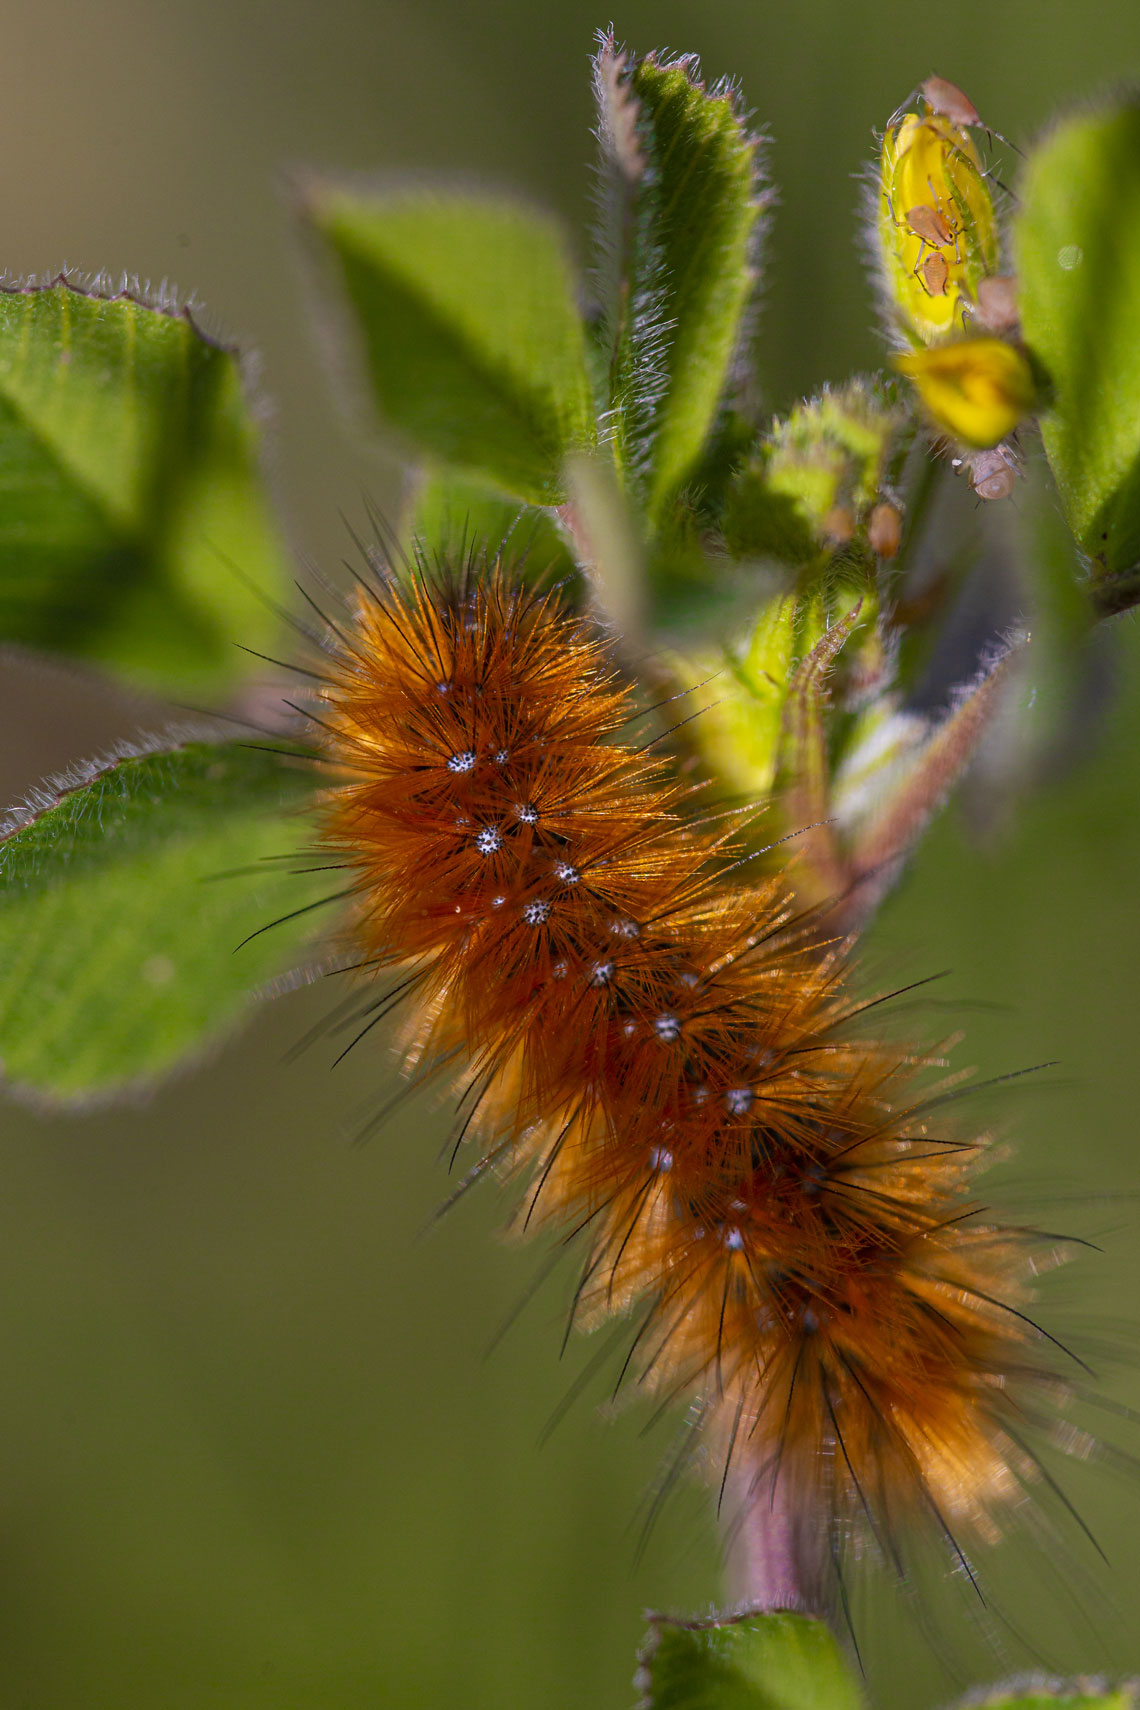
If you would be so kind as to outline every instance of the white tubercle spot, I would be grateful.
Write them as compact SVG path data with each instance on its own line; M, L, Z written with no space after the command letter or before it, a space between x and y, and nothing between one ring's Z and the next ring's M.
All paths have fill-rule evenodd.
M602 961L594 964L591 969L589 977L591 985L598 986L605 985L610 979L614 971L614 964L610 961Z
M493 757L494 764L501 766L506 764L509 759L509 752L505 749L501 749L496 751Z
M729 1114L735 1116L743 1116L750 1110L753 1100L753 1094L751 1088L735 1088L729 1090L725 1096L725 1105Z
M516 804L515 810L517 818L524 824L533 825L537 823L539 816L536 808L529 803Z
M692 1100L695 1105L702 1106L707 1102L710 1095L708 1087L703 1085L698 1085L692 1089Z
M673 1153L666 1148L652 1148L650 1152L650 1165L656 1172L665 1173L672 1169L674 1160Z
M566 978L568 971L568 965L563 959L553 964L551 971L551 977L555 980L561 980Z
M567 863L557 863L554 868L554 876L564 884L571 885L577 883L579 876L577 870L571 865Z
M546 921L551 912L551 905L547 900L536 899L524 905L522 912L524 921L531 926L537 926Z
M491 902L491 906L495 908L503 907L507 899L504 895L500 894L492 897Z
M485 827L478 832L475 841L476 847L482 855L489 855L497 851L502 846L502 835L496 827Z
M658 1016L654 1021L653 1026L658 1038L665 1042L672 1042L678 1038L681 1031L680 1020L673 1014L667 1012Z
M461 774L469 772L475 768L477 761L477 757L474 751L466 750L452 755L447 762L447 769L454 774Z
M624 1022L622 1028L623 1035L628 1038L634 1036L637 1031L637 1023L632 1019Z
M723 1234L723 1243L728 1250L739 1250L743 1248L744 1242L741 1230L736 1227L728 1227Z
M633 921L626 919L620 919L611 923L609 930L614 935L627 938L636 938L640 932L639 926Z

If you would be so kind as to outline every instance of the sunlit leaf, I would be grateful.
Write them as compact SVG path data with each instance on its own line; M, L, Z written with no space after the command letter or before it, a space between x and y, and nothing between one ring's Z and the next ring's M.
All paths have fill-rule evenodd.
M609 300L604 305L611 387L611 432L618 461L629 481L642 491L652 520L697 463L716 419L742 339L756 279L755 250L762 208L757 141L748 131L734 87L704 84L695 58L668 59L652 54L636 62L606 41L599 56L597 82L604 179L615 187L603 209L600 247Z
M139 753L86 767L75 778L44 786L10 821L0 842L0 1065L9 1084L48 1099L74 1101L152 1079L228 1028L266 984L303 958L305 941L324 916L308 906L338 890L341 875L297 870L314 864L289 858L306 841L302 811L317 786L316 770L241 743L188 740L171 749Z
M563 495L562 467L568 451L594 443L594 416L575 281L560 228L548 216L504 197L419 189L371 192L318 180L303 189L303 207L340 294L346 297L377 411L416 451L484 478L496 487L535 503L554 503Z
M60 279L47 285L0 290L0 639L89 659L149 687L200 695L220 690L246 667L238 643L263 649L277 632L271 602L284 583L284 558L258 468L258 439L236 352L202 335L188 312L154 306L122 293L107 297Z
M1014 236L1025 339L1045 369L1052 388L1052 406L1041 419L1045 445L1070 526L1093 565L1101 606L1131 605L1140 594L1140 104L1130 103L1070 118L1052 131L1028 160Z

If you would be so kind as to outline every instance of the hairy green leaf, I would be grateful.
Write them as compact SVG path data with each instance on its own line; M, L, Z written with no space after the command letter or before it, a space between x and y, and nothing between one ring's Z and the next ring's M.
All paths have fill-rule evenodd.
M209 694L220 690L244 669L238 643L265 648L277 630L269 602L284 585L284 558L259 473L257 435L235 351L204 337L187 311L149 305L129 295L82 290L61 277L49 285L0 289L0 639L89 659L134 681L163 690Z
M858 1710L860 1695L832 1634L823 1623L801 1614L778 1612L731 1620L685 1623L655 1617L641 1661L642 1710Z
M188 740L167 751L144 752L88 766L74 778L44 786L9 822L0 841L0 1065L9 1084L51 1100L77 1101L160 1076L186 1054L224 1031L268 982L296 963L318 919L308 906L338 889L338 874L302 872L289 856L304 840L303 809L316 788L315 770L241 743ZM260 930L297 910L306 911L270 930Z
M1028 161L1015 233L1023 326L1028 345L1047 371L1053 402L1041 421L1045 445L1070 526L1092 563L1099 604L1105 606L1115 588L1120 607L1140 599L1140 104L1134 102L1069 119L1050 133Z
M762 208L756 139L748 132L732 86L703 84L695 57L667 60L652 54L634 63L610 42L604 43L597 64L604 185L615 187L604 199L600 243L611 378L612 432L619 465L644 494L651 521L698 463L725 393L755 284L754 253Z
M972 1710L1134 1710L1140 1697L1140 1686L1134 1681L1115 1686L1089 1679L1078 1681L1044 1681L1027 1685L1023 1690L997 1690L991 1695L970 1694L969 1704Z
M553 503L563 495L562 467L568 451L594 443L594 414L574 278L561 230L550 217L503 197L419 189L372 193L321 181L304 190L304 209L352 311L376 405L382 417L418 450L533 503Z

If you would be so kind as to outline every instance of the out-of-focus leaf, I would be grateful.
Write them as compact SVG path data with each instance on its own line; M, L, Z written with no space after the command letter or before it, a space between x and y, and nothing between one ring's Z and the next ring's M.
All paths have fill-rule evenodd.
M643 1691L641 1710L858 1710L861 1696L832 1634L823 1623L797 1613L777 1612L733 1620L685 1623L655 1618L641 1661L639 1683Z
M0 290L0 639L89 659L139 683L170 692L208 694L222 689L245 667L238 643L260 649L270 644L278 627L269 604L284 586L284 559L258 469L258 439L236 352L203 336L187 311L150 305L128 294L79 289L62 277L52 283Z
M1105 609L1120 609L1140 598L1140 104L1134 102L1068 119L1049 134L1027 162L1015 235L1022 321L1027 343L1044 367L1052 387L1052 406L1042 418L1043 437L1071 529L1093 562L1098 595Z
M600 247L609 277L608 334L611 381L611 431L620 468L643 494L652 521L699 461L722 401L755 285L755 246L762 208L757 140L748 132L733 86L703 84L695 57L668 60L652 55L636 62L617 52L611 39L602 45L597 82L604 170L624 190L604 208Z
M589 580L594 598L603 614L629 645L644 635L646 621L644 545L611 464L603 456L579 456L569 464L570 500L562 515L574 537L575 554Z
M481 484L449 471L431 470L417 483L407 513L404 532L412 551L423 555L429 566L456 568L474 555L478 563L486 553L492 559L501 553L514 572L526 578L541 579L543 585L577 585L581 578L564 536L549 510L523 505Z
M562 468L567 452L594 443L594 414L574 278L561 230L548 216L502 197L424 189L371 192L317 180L303 190L303 208L352 312L376 405L382 417L420 451L533 503L557 503L563 492Z
M308 907L340 888L337 874L299 871L312 863L287 859L306 838L302 810L317 787L316 770L238 743L189 740L170 750L141 753L87 766L76 778L44 786L9 822L0 841L0 1065L9 1084L49 1100L78 1101L156 1077L229 1026L263 987L302 957L304 943L321 917Z
M770 594L755 618L745 646L739 652L709 648L674 655L667 660L670 675L687 693L675 716L685 719L685 737L719 783L744 800L757 805L771 793L780 751L784 710L793 658L796 602L792 594L782 589Z

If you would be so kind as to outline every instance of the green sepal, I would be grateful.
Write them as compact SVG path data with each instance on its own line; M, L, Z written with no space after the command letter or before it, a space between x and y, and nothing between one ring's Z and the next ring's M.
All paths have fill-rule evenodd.
M212 697L249 669L240 647L268 649L279 630L274 607L286 584L285 560L259 469L259 437L238 352L202 334L189 311L97 285L83 288L62 275L51 282L0 289L0 462L4 470L4 502L0 510L0 639L91 661L135 683L165 692Z
M300 870L319 863L293 858L308 836L303 815L320 783L316 768L237 742L171 738L162 746L98 762L34 792L26 807L15 812L0 836L0 1061L7 1084L51 1102L81 1102L153 1080L228 1030L269 983L305 959L305 945L325 917L309 907L342 887L343 875Z

